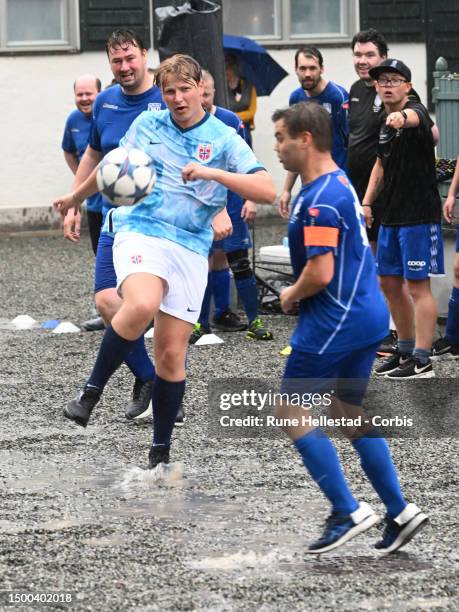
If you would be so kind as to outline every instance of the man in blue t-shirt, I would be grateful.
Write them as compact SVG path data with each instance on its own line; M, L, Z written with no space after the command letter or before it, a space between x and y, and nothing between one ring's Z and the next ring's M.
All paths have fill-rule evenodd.
M301 104L274 113L276 149L279 159L286 170L300 174L303 186L292 207L289 220L289 244L295 283L281 292L280 300L284 311L289 312L299 303L299 319L291 340L292 352L286 365L282 390L289 399L288 405L277 406L278 417L286 419L284 428L300 454L306 468L332 505L332 511L321 537L310 545L308 553L329 552L377 523L379 519L368 504L357 502L346 481L335 448L325 432L308 421L307 416L317 416L292 401L293 394L316 393L333 398L328 403L331 417L362 418L350 427L345 420L341 427L359 455L361 466L387 509L387 525L382 540L375 545L378 549L389 553L403 546L429 519L415 505L405 501L386 441L364 415L361 405L379 343L387 333L389 318L384 298L379 288L374 261L363 221L363 213L354 189L343 171L338 168L330 154L332 138L328 113L318 105Z
M177 54L160 64L156 77L168 110L154 113L144 112L132 124L120 145L144 150L154 160L157 178L153 191L134 207L118 206L111 216L115 236L114 255L118 290L122 292L123 302L105 333L94 368L80 396L68 404L64 412L66 417L85 426L108 380L131 351L149 321L155 319L154 347L156 371L152 393L154 432L149 457L149 469L168 462L173 427L185 390L185 359L191 330L198 317L207 281L208 255L213 238L212 221L226 206L227 190L235 191L246 199L269 202L275 199L275 189L270 177L256 159L251 149L234 130L204 110L201 105L202 87L201 67L192 57ZM79 203L97 189L95 170L86 181L72 193L56 200L55 206L62 210Z
M87 74L77 78L74 83L74 92L76 109L70 113L66 121L62 142L65 161L75 176L79 164L87 146L90 134L94 101L101 89L101 81L93 75ZM97 248L97 244L100 233L102 218L101 214L102 204L101 196L97 193L86 201L87 218L92 247L95 255Z
M74 188L82 184L96 167L105 154L118 146L121 139L137 116L144 111L155 112L164 107L160 90L153 84L153 76L147 68L147 51L141 39L132 30L115 30L107 40L106 50L111 69L117 83L101 92L94 103L92 123L88 146L81 160L75 177ZM97 250L95 272L95 300L97 309L108 325L122 303L116 289L116 275L113 263L112 249L114 238L111 228L111 220L106 216L112 205L104 199L102 211L105 219ZM154 375L154 368L146 350L144 340L142 335L133 350L126 358L126 363L135 376L135 380L132 399L126 410L126 417L130 419L141 418L148 415L151 391ZM70 209L65 216L64 225L64 235L73 242L79 242L80 213Z
M99 79L90 73L77 78L74 83L74 93L77 109L71 112L66 121L62 142L62 147L67 165L75 176L79 164L88 144L92 119L93 105L96 98L101 89L101 83ZM86 200L86 214L91 243L94 254L96 254L102 223L102 197L98 193ZM88 331L94 331L104 329L105 325L103 320L100 316L83 323L83 327Z
M332 135L333 139L331 153L333 159L338 166L346 171L348 135L348 119L349 97L348 92L341 86L327 80L323 77L324 69L323 58L320 50L312 46L299 48L295 55L295 71L301 86L292 92L289 99L289 106L302 102L316 102L325 108L329 114L332 128ZM288 208L291 198L291 194L297 175L289 172L286 178L279 203L279 211L285 219L288 215Z

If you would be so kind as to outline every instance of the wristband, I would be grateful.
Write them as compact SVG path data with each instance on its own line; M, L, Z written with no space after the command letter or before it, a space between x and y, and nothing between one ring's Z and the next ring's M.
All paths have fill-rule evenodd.
M401 110L399 111L402 116L403 116L404 120L404 125L406 125L408 117L407 116L406 112L403 110Z
M365 207L372 208L372 205L366 204L361 204L362 207Z

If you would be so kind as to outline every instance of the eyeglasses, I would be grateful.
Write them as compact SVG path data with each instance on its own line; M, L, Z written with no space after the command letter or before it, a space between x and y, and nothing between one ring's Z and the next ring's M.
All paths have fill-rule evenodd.
M399 86L402 83L406 83L407 81L403 79L397 78L392 79L380 78L382 79L377 79L377 83L382 86L395 87Z

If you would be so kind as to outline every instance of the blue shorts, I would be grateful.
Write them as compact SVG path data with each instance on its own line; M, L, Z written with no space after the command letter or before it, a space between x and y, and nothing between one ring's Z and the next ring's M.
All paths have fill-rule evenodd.
M233 206L227 208L233 227L233 231L231 235L225 239L213 242L212 249L221 249L226 253L251 248L252 244L247 223L241 218L242 202L240 206Z
M117 287L117 279L113 261L113 253L112 249L115 235L112 233L102 232L99 239L96 256L95 263L94 293L96 293L103 290Z
M431 276L444 276L443 240L440 224L419 224L407 226L381 226L378 239L376 262L377 271L380 276L400 276L409 280L424 280Z
M372 368L380 342L372 345L352 351L325 354L309 353L293 349L287 361L282 384L282 393L292 393L317 392L322 393L333 390L336 397L349 404L360 406L366 391Z

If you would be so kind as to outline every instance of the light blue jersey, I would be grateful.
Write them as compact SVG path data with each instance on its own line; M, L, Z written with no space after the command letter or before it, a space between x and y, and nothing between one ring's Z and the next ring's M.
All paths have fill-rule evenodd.
M207 258L213 237L212 219L227 203L227 189L217 181L196 180L184 184L181 174L182 170L189 162L194 161L208 166L242 174L250 174L264 169L255 157L252 150L235 131L207 112L200 122L185 130L174 122L168 110L154 113L144 112L133 123L125 136L120 142L120 146L140 148L150 155L154 161L157 179L153 192L135 207L119 207L111 215L114 232L135 232L167 239L177 243Z

